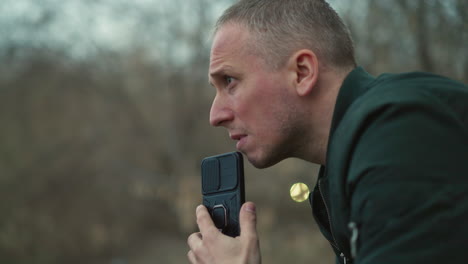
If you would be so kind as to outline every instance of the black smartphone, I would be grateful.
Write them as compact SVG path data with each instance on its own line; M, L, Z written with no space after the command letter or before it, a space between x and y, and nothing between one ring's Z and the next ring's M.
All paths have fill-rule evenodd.
M216 227L221 230L223 234L233 237L240 236L239 216L240 208L245 201L243 155L239 152L231 152L210 157L204 158L201 165L203 204L207 207L210 214Z

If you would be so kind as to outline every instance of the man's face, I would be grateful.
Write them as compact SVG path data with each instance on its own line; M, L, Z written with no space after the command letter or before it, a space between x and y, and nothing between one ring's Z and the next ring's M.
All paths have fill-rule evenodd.
M228 131L231 138L237 141L237 149L245 154L250 162L258 168L268 167L288 157L292 153L294 137L299 137L295 121L296 116L294 107L295 93L288 85L292 84L291 74L287 71L287 67L273 71L258 54L249 50L250 33L243 27L233 24L226 24L219 29L214 39L211 54L209 72L210 83L216 88L216 96L211 107L210 118L211 125L225 127Z

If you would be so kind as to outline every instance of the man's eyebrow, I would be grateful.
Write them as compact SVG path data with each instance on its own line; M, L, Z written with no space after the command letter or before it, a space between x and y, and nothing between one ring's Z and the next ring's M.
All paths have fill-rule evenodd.
M226 71L230 70L233 68L230 66L223 66L209 73L210 77L214 79L218 78L220 76L224 75ZM209 80L209 84L214 87L216 86Z
M219 68L209 73L209 74L211 77L215 77L221 75L225 72L232 69L232 67L230 66L223 66Z

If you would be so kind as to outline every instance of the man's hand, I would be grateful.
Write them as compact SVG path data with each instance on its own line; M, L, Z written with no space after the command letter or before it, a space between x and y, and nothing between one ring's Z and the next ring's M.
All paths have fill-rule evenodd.
M255 204L251 202L245 202L241 208L239 217L240 225L240 236L233 238L222 234L215 226L205 206L199 205L196 210L197 224L199 228L200 232L191 234L188 239L188 243L190 250L188 253L188 258L192 264L228 264L232 263L239 264L257 264L261 263L261 259L259 246L259 242L256 229L256 215Z

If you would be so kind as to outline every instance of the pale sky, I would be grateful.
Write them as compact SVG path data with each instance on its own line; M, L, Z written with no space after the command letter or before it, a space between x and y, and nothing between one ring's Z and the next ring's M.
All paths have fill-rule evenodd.
M184 35L188 35L197 30L196 1L178 0L103 0L99 1L81 0L2 0L0 4L0 46L9 43L15 43L19 46L28 46L58 48L64 50L72 57L76 59L85 58L103 50L114 52L121 52L138 45L145 46L151 52L155 59L162 59L169 54L163 52L169 48L177 51L178 60L183 61L191 57L191 47L184 39ZM232 1L211 0L206 8L212 23ZM330 4L336 8L338 12L343 10L343 3L349 2L344 0L330 0ZM210 29L206 29L206 41L208 46ZM173 29L176 26L180 32L175 33ZM173 37L182 41L172 41Z

